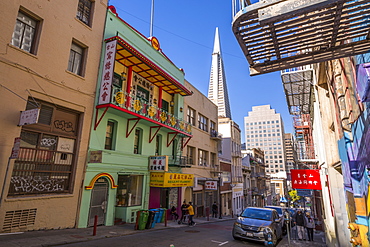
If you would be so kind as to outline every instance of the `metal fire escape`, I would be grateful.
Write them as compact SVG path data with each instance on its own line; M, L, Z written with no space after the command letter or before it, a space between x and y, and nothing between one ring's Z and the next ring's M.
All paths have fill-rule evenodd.
M313 169L317 168L317 161L315 153L315 149L313 140L312 131L311 118L309 114L304 114L300 115L294 115L293 118L296 140L296 149L299 163L302 166Z
M296 146L295 147L298 157L298 167L312 168L316 168L317 162L315 154L312 132L312 128L310 114L314 111L312 110L313 94L313 86L315 78L314 69L314 65L307 65L281 71L281 77L288 107L290 114L293 115L293 121L295 133Z
M250 75L255 75L293 68L348 56L352 56L369 52L370 42L370 0L264 0L251 4L250 0L233 0L233 31L243 51L250 66Z

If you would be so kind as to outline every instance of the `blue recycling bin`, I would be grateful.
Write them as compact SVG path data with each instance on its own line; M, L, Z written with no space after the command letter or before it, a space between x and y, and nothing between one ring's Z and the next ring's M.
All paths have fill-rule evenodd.
M161 223L164 212L164 209L160 208L156 209L159 211L159 214L156 220L156 223Z
M151 227L152 228L154 228L159 216L159 210L157 209L152 209L148 210L151 211L155 213L154 215L154 219L152 224Z

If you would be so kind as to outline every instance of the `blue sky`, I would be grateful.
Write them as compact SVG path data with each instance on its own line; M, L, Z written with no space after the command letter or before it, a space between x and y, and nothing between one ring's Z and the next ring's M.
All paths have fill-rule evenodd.
M174 64L185 71L185 78L207 97L215 30L217 26L219 30L221 47L221 53L223 58L232 115L232 119L239 124L242 131L242 143L245 139L243 125L244 117L252 110L252 106L270 104L276 111L282 115L285 127L285 132L292 132L292 121L289 114L279 72L249 77L249 65L231 29L232 19L231 0L216 1L204 0L173 1L169 0L154 0L154 16L153 35L159 40L162 51L171 59ZM150 31L151 7L152 0L110 0L109 4L115 7L119 16L144 35L149 37Z

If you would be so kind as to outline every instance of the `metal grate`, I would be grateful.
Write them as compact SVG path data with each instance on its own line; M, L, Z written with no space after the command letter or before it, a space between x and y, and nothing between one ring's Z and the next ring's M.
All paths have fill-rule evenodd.
M27 226L34 225L36 216L37 209L33 209L28 209L12 211L7 211L4 220L3 228L3 232L11 232L13 229L26 228Z
M250 65L250 71L251 75L261 74L330 60L369 52L370 40L369 26L370 0L319 0L301 1L289 0L285 1L279 0L264 0L244 7L234 16L233 25L233 31Z

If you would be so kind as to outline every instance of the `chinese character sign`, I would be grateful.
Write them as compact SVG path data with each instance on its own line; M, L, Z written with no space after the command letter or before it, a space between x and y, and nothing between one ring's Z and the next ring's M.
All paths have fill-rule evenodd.
M173 187L186 187L193 186L194 182L194 175L192 174L171 173L170 173L152 172L150 174L150 186L153 187L168 187L166 188Z
M320 175L319 170L312 170L307 169L303 170L289 170L291 171L292 187L294 189L304 189L319 190L323 189L321 187Z
M217 190L217 183L218 185L217 181L206 181L205 184L205 189L208 190Z
M114 71L114 67L116 48L117 40L115 40L106 43L104 62L102 71L102 75L100 88L99 99L99 105L103 104L110 103L111 97L111 87L113 76Z
M168 171L168 156L150 156L149 159L149 171L163 172Z

